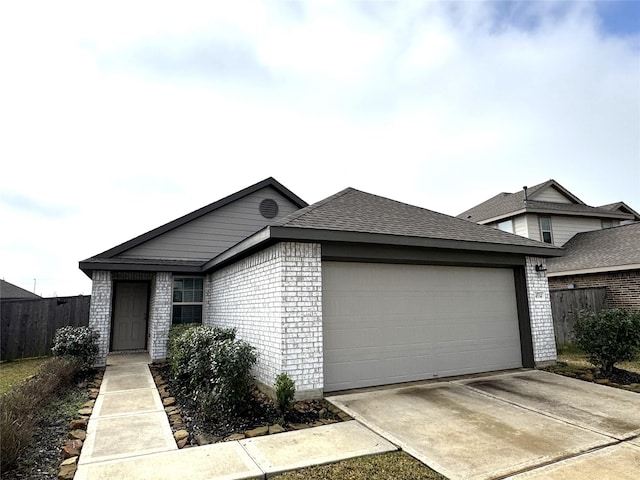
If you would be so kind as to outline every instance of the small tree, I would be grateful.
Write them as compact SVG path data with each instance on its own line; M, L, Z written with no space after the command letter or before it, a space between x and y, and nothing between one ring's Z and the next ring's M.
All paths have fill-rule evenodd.
M576 344L589 355L589 361L600 368L607 375L611 373L615 364L622 361L633 360L640 352L640 313L617 309L603 310L598 314L591 312L581 313L574 326L574 332Z
M282 373L277 376L275 384L276 398L278 409L282 415L286 414L290 409L294 399L295 393L295 383L287 373Z

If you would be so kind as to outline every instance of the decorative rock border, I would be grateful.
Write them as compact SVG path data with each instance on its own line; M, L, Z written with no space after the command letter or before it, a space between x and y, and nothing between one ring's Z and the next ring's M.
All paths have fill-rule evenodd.
M327 402L318 412L319 419L312 423L295 423L283 425L279 423L262 426L240 433L234 433L224 437L202 434L197 434L192 438L191 434L186 430L186 424L183 419L181 411L170 391L168 384L161 374L159 365L149 365L150 369L168 418L177 445L179 449L210 444L237 440L281 433L286 431L299 430L345 421L352 420L350 416L332 404ZM306 400L295 403L294 408L303 413L310 411L315 401Z
M574 378L585 381L634 392L640 394L640 383L620 384L612 381L606 378L598 378L597 376L600 372L599 368L586 366L582 367L573 367L573 370L569 370L572 366L565 362L558 362L557 365L545 368L546 371L568 377Z
M88 401L84 403L78 411L78 417L70 421L68 425L69 432L68 439L62 449L62 454L63 460L59 467L58 480L73 480L77 468L77 464L86 435L87 426L97 398L103 378L104 373L104 369L100 369L93 375L93 380L79 384L87 388Z

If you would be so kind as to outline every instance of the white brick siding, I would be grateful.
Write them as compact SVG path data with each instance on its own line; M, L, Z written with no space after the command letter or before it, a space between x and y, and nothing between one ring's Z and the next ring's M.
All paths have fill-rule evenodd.
M89 319L89 326L93 328L99 332L100 336L98 341L99 345L99 352L95 364L97 366L105 366L109 349L111 322L112 288L111 272L107 271L94 271L92 275L92 292L90 304Z
M526 257L526 262L525 269L531 326L534 360L537 366L538 365L557 361L557 355L548 282L545 272L536 272L535 265L545 265L544 259L536 257Z
M173 292L173 281L172 274L167 272L157 272L151 284L149 305L148 350L152 360L162 360L166 359L167 349L167 342L171 321L172 298Z
M287 372L294 380L299 397L322 397L323 382L321 261L319 244L279 243L211 274L205 283L205 324L237 328L239 336L257 349L258 359L254 372L258 381L268 386L272 386L278 373Z

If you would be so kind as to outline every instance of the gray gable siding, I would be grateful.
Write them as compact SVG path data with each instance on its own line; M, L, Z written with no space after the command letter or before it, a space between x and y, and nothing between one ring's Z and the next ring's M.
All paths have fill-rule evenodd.
M209 260L249 236L266 226L296 211L299 208L271 187L267 187L220 208L210 213L122 253L118 258L157 259ZM270 198L276 201L279 208L278 215L272 219L264 218L259 211L260 202L266 198Z

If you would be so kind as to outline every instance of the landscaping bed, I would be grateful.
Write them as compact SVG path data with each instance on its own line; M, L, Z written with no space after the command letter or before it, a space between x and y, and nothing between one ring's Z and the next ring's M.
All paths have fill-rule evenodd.
M351 419L347 414L325 400L310 400L296 401L285 415L281 415L270 398L256 388L253 389L251 399L245 413L240 415L221 409L207 420L198 414L198 408L193 400L180 394L180 390L171 377L168 364L150 365L151 372L162 400L179 448L195 446L272 434L330 424Z
M102 370L90 370L79 373L72 384L57 392L42 406L33 412L34 435L18 457L13 467L3 470L0 477L3 480L16 480L33 479L54 480L60 478L73 478L75 467L83 442L79 437L83 438L93 401L97 395L99 384L102 374ZM61 469L61 463L66 461L73 464Z
M602 371L588 362L587 355L572 347L567 347L563 349L559 349L557 364L546 368L544 370L554 373L583 380L640 393L640 360L625 362L620 362L620 368L614 367L609 374Z

